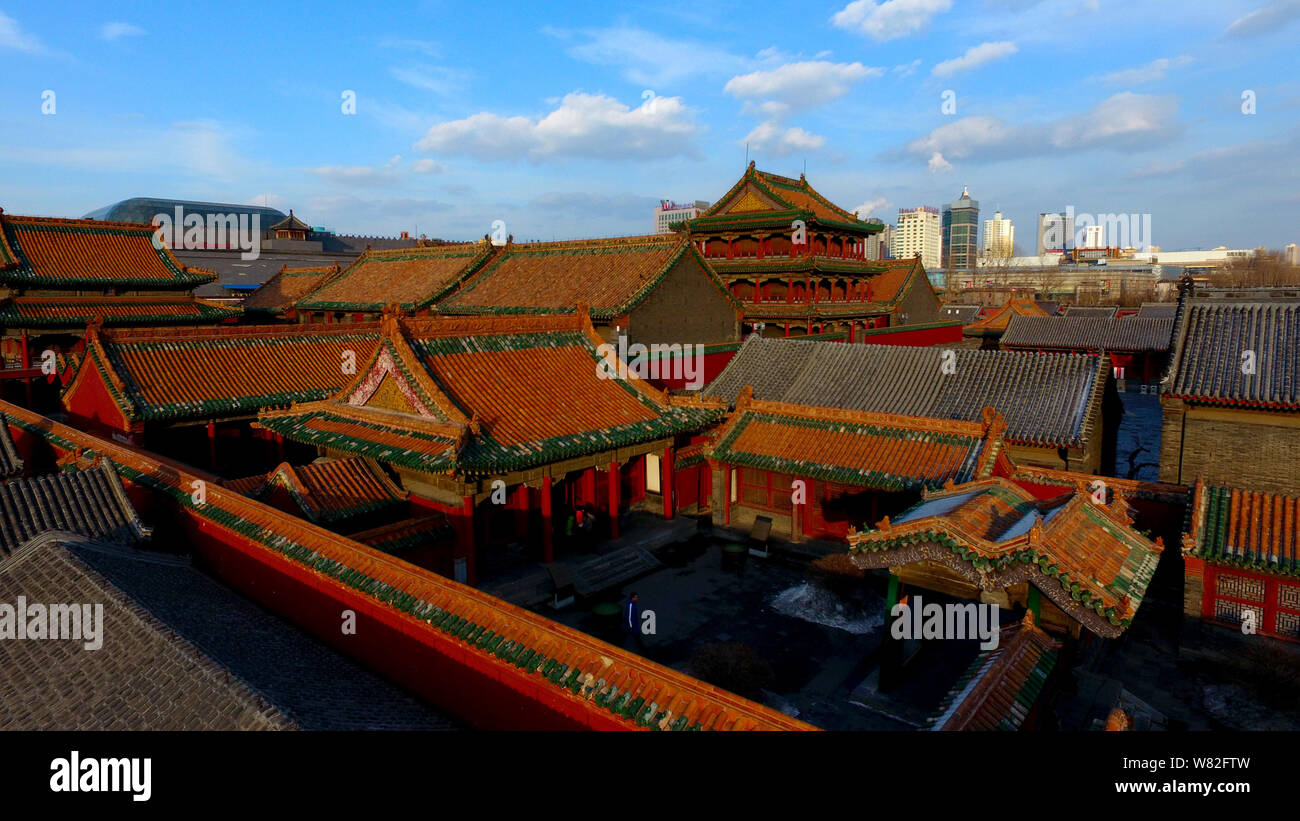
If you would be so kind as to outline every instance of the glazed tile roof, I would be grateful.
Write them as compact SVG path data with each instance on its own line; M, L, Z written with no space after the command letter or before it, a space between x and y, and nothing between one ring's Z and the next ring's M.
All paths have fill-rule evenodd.
M222 487L210 485L204 505L196 504L190 492L195 474L45 418L10 403L0 402L0 409L16 427L61 449L81 448L112 460L125 478L172 501L183 512L242 539L267 559L288 560L329 587L341 602L363 597L403 622L415 639L440 651L445 658L464 653L490 668L507 686L538 687L594 722L613 722L626 729L697 730L810 730L814 727L524 610L281 512Z
M340 270L336 263L330 266L301 267L293 268L285 266L242 302L241 307L246 311L257 311L275 314L282 313L292 308L296 302L321 285L330 277L339 274Z
M940 347L855 345L792 339L769 339L751 335L717 378L704 389L702 395L732 402L745 386L752 386L756 399L939 419L980 420L985 406L992 406L1007 419L1007 440L1030 444L1079 447L1088 441L1099 416L1109 365L1103 358L1083 355L953 349L955 371L946 374L942 366L946 351Z
M809 217L821 223L855 228L865 233L883 229L882 223L859 220L854 214L835 205L811 187L803 177L796 179L756 170L755 164L751 162L742 178L716 203L702 215L688 222L691 232L706 230L714 226L742 221L768 222L775 218L788 227L790 218Z
M974 321L967 325L963 331L966 335L993 336L1002 334L1007 330L1012 318L1017 316L1036 317L1045 317L1049 315L1034 300L1017 298L1011 300L996 312L982 319Z
M352 539L389 554L400 554L416 546L431 544L446 540L454 540L455 532L447 517L441 513L405 519L358 533L350 534Z
M291 208L289 215L282 220L268 227L268 231L287 230L291 230L304 231L309 233L313 230L311 226L305 223L294 215Z
M1210 561L1255 571L1296 577L1300 575L1300 497L1228 487L1206 485L1203 481L1198 481L1193 498L1191 531L1184 539L1184 553Z
M60 531L99 541L131 545L147 536L150 530L144 526L127 496L111 463L104 462L92 468L73 470L0 483L0 556L9 555L35 537L50 531Z
M0 229L4 236L0 256L0 282L20 287L48 287L70 289L116 287L162 289L190 289L217 279L213 272L181 265L168 248L155 248L153 242L154 229L148 224L126 223L29 217L0 214Z
M126 418L133 421L169 421L237 416L263 409L330 396L354 377L345 371L346 354L351 351L358 369L372 356L378 341L377 323L280 326L243 326L239 328L130 330L86 333L86 354L63 395L64 405L74 414L79 381L95 373L102 379Z
M1062 644L1051 638L1034 624L1032 614L1028 614L1021 623L1002 628L997 648L980 653L941 703L938 713L931 720L929 729L937 731L1018 731L1041 696L1043 688L1056 664Z
M1171 302L1143 302L1137 313L1133 315L1136 318L1167 319L1175 319L1177 310L1177 303Z
M720 403L707 404L671 398L640 380L602 378L596 347L602 343L585 312L554 317L385 319L385 338L378 352L353 383L331 400L301 404L282 412L264 414L258 423L287 437L425 471L484 475L525 468L670 436L705 426L722 415Z
M241 309L209 300L186 297L145 297L123 296L87 297L34 297L23 296L9 298L0 303L0 326L15 327L34 327L83 328L90 322L101 319L108 326L175 324L202 324L219 322L240 317Z
M1086 306L1070 305L1065 307L1062 315L1068 317L1078 317L1107 319L1116 318L1118 309L1118 306Z
M964 324L969 324L975 321L979 316L982 306L978 305L952 304L946 304L941 307L940 314L944 319L954 319L960 321Z
M102 606L101 648L87 651L86 640L30 641L0 641L0 730L259 730L296 729L294 722L285 713L265 703L252 688L168 626L132 596L100 572L101 554L112 549L65 534L50 534L29 543L0 565L0 601L13 602L20 596L38 603L91 603ZM124 556L118 562L134 561Z
M708 453L710 460L832 482L892 491L913 490L989 475L1001 452L1002 421L989 416L981 423L940 420L758 401L746 390Z
M377 251L369 250L343 271L300 299L295 306L300 310L379 311L393 303L408 311L426 307L448 293L492 257L496 249L485 240L474 243L431 246Z
M1163 546L1159 538L1154 544L1133 529L1126 496L1116 488L1110 505L1095 504L1082 476L1077 487L1044 502L1009 479L997 476L961 485L947 485L941 492L926 493L924 500L892 521L886 516L875 530L848 533L852 561L860 568L889 567L921 561L938 561L987 591L998 590L1023 581L1029 581L1068 615L1103 637L1115 637L1128 627L1155 572Z
M1009 347L1044 348L1060 350L1125 351L1145 351L1161 352L1169 350L1173 324L1173 319L1125 318L1101 318L1070 316L1053 317L1018 316L1012 319L1001 339L1001 345Z
M1288 409L1300 408L1300 299L1278 299L1268 302L1192 298L1186 302L1179 326L1174 333L1173 355L1161 387L1163 395L1205 402ZM1244 373L1247 351L1254 353L1254 374Z
M378 511L392 509L404 504L407 494L390 479L375 461L363 457L321 460L307 465L298 466L282 463L267 474L226 482L228 488L265 502L276 490L287 492L306 518L314 522L335 522Z
M725 297L732 299L723 284L686 239L671 234L611 239L545 243L509 244L464 283L460 289L437 305L438 312L446 314L570 313L580 301L589 305L594 318L609 319L624 315L646 298L669 272L684 258L693 258Z

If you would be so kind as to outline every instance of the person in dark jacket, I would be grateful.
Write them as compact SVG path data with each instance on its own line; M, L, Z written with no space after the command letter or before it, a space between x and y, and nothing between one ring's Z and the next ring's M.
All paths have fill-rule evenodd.
M622 616L622 627L625 639L624 646L626 647L632 642L637 650L643 650L643 645L641 635L641 624L639 598L637 592L631 592L623 607Z

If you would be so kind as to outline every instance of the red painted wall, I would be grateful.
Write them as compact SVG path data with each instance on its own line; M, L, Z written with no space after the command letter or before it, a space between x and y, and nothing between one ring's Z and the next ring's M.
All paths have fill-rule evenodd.
M914 329L904 326L882 332L870 333L858 332L855 336L855 342L866 344L906 346L929 346L960 342L962 338L962 325L955 322L947 325Z

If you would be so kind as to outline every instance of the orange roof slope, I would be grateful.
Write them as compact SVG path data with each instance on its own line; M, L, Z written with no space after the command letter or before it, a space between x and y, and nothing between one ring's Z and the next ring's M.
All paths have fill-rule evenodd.
M397 506L405 500L407 494L393 482L376 462L365 457L324 460L296 467L284 462L267 474L227 482L227 487L264 502L277 490L284 490L308 519L315 522L334 522Z
M344 271L298 301L297 306L300 310L378 311L391 304L396 304L405 310L423 308L444 295L485 262L496 250L486 240L475 243L383 250L369 250Z
M984 422L966 422L827 408L754 400L748 386L741 394L734 413L719 433L708 457L719 462L885 490L907 490L939 485L952 480L964 481L991 473L995 465L1006 423L987 410Z
M946 484L942 491L925 493L924 500L892 521L886 516L875 530L849 533L848 539L854 563L863 569L927 561L941 562L985 590L997 590L1029 580L1068 615L1103 637L1115 637L1128 627L1153 576L1164 545L1158 539L1154 544L1133 529L1125 496L1115 488L1111 504L1095 504L1083 483L1051 500L1041 501L1011 480L998 476L958 485Z
M163 289L188 289L216 280L215 272L182 266L167 247L155 248L153 240L155 229L147 224L14 216L0 213L0 229L4 236L0 256L0 282L18 286L65 288L110 287Z
M89 331L86 338L86 353L62 400L72 414L81 414L78 393L83 382L94 376L103 381L125 418L131 421L209 419L244 415L261 409L329 396L346 384L373 353L378 340L378 326L372 322L343 325L253 326L219 329Z
M999 335L1005 332L1013 316L1022 316L1045 317L1049 315L1032 299L1016 298L1011 300L998 311L989 316L965 326L963 333L967 335Z
M304 267L293 268L285 266L270 279L245 299L240 306L246 311L258 311L270 313L281 313L293 307L296 302L318 287L330 277L339 273L340 269L336 263L330 266Z
M1184 537L1184 553L1210 561L1265 573L1295 577L1300 575L1300 497L1231 487L1209 486L1198 478L1193 499L1191 532Z
M674 435L679 431L699 428L721 415L721 403L678 402L638 379L603 378L597 347L603 343L584 313L564 316L492 318L440 317L401 320L385 317L383 339L372 361L334 398L263 415L258 424L293 439L358 454L428 472L494 474Z
M938 713L930 720L933 731L1014 731L1020 729L1033 708L1056 664L1062 644L1052 639L1035 625L1031 612L1019 623L1001 630L998 648L980 654L945 698Z
M751 162L742 177L723 197L701 216L688 222L692 230L706 229L716 224L733 222L737 220L750 221L797 215L811 217L819 222L853 227L866 234L882 230L882 223L859 220L854 214L836 205L812 188L803 176L797 179L756 170L755 163Z
M210 300L198 299L187 296L159 297L110 296L106 297L20 297L9 298L0 304L0 326L15 327L83 328L92 321L101 320L107 326L143 326L169 324L202 324L219 322L236 318L241 314L241 309Z
M645 298L684 255L698 256L691 245L676 234L613 239L509 245L458 291L437 306L440 314L518 313L569 313L580 301L590 305L592 316L605 319L622 315ZM716 276L701 262L699 266L716 281ZM727 291L719 280L714 283L722 293Z

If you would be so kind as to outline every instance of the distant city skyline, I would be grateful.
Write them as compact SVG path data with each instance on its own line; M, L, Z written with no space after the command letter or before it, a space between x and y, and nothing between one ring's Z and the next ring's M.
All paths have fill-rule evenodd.
M1167 248L1280 247L1296 240L1300 191L1300 86L1287 71L1300 8L1282 0L1226 0L1210 8L1162 0L1138 4L1106 0L854 0L818 4L668 3L621 9L584 1L555 6L507 5L488 19L439 0L369 9L324 0L268 12L185 15L160 2L131 8L132 23L101 7L63 4L0 5L0 158L6 183L0 201L6 212L75 217L134 196L267 205L343 233L477 238L502 219L516 238L552 239L646 233L646 215L660 201L718 200L752 158L764 170L807 179L840 206L892 222L899 209L948 203L962 185L1022 226L1055 209L1152 215L1153 243Z

